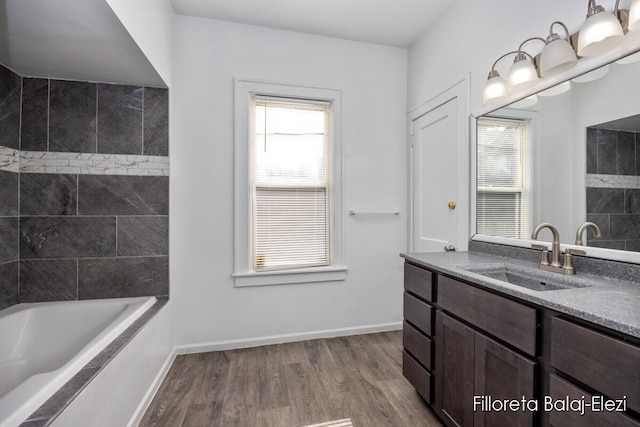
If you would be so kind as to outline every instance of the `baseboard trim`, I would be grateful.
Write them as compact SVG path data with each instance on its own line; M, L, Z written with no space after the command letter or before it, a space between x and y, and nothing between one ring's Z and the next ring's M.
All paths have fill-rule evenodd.
M393 331L402 329L402 322L394 322L382 324L357 327L334 329L302 333L277 335L244 339L230 340L224 340L192 345L182 345L175 348L176 355L245 348L284 343L325 338L332 338L342 336L358 335L372 333Z

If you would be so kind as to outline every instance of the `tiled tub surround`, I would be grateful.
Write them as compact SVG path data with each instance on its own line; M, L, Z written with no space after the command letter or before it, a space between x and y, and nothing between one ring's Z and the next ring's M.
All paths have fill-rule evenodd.
M587 220L596 223L602 231L602 239L595 238L590 229L587 236L590 246L633 251L640 251L640 133L587 128L587 186L586 190L587 210Z
M92 299L149 295L168 295L168 91L163 89L44 79L23 78L0 66L0 116L0 172L0 310L16 303L80 299Z
M168 177L148 177L73 175L20 174L20 286L19 290L20 302L28 302L79 299L90 299L168 294Z

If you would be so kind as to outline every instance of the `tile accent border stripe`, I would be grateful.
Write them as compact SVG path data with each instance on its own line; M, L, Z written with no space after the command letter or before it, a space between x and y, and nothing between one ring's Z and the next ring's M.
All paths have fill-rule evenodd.
M20 151L8 147L0 146L0 170L12 172L19 172L19 163Z
M169 156L132 155L89 153L47 152L27 151L22 151L0 146L0 170L25 173L73 174L104 175L155 176L169 176Z
M595 188L617 188L636 189L640 189L640 176L618 175L594 174L586 174L586 187Z

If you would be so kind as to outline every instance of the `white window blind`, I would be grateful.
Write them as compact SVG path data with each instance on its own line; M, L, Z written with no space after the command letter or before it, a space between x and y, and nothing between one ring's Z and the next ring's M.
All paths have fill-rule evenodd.
M260 270L329 265L331 260L329 185L329 103L280 99L252 96L251 158L252 208L252 261L254 270Z
M477 232L483 234L497 236L517 238L524 238L527 231L529 218L525 161L527 130L527 121L522 121L499 119L479 119L477 133L477 163L478 167L477 176Z

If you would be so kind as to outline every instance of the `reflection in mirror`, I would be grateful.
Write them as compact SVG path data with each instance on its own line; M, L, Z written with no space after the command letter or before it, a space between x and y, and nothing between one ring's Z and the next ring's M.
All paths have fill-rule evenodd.
M587 181L586 186L587 220L596 224L602 232L602 238L594 239L593 231L588 231L589 244L593 246L623 250L640 251L640 114L587 127Z
M640 77L640 52L587 73L480 117L477 121L477 159L476 228L477 234L529 240L534 225L544 222L552 223L559 231L562 244L574 244L578 228L586 221L593 221L601 229L602 237L596 238L590 226L583 236L584 244L595 247L634 251L640 251ZM539 240L551 241L551 235L542 232Z

